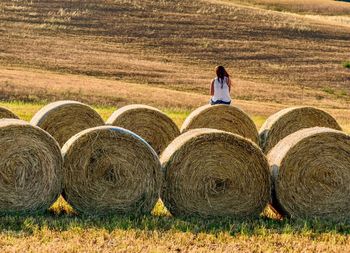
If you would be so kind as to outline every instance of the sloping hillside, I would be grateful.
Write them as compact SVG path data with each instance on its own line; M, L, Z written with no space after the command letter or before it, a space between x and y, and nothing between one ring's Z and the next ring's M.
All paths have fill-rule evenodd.
M338 15L343 16L350 16L350 7L349 0L296 0L226 0L241 4L246 4L261 7L278 11L300 13L304 14L321 15L329 15L334 16Z
M239 98L281 102L296 95L290 90L298 90L302 86L319 89L334 94L343 99L350 91L350 72L340 64L350 57L350 28L332 25L327 23L297 16L232 4L228 5L221 1L159 0L109 0L101 2L96 0L82 1L75 0L67 1L50 0L42 1L17 1L3 0L0 4L0 63L3 68L15 67L36 68L67 73L83 74L180 90L207 93L208 83L213 75L213 67L218 64L224 64L233 73L236 86L236 93ZM285 97L274 97L274 91L279 92L285 89ZM3 92L12 92L4 87ZM1 87L5 85L2 79Z

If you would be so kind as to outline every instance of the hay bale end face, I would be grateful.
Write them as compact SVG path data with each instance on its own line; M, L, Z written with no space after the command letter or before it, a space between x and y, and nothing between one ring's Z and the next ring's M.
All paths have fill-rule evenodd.
M19 119L19 117L11 111L8 109L0 106L0 119L8 118L15 119Z
M141 137L149 143L153 147L155 151L159 154L166 148L168 144L180 134L179 130L175 123L165 114L156 108L144 105L129 105L121 108L115 111L110 117L105 124L121 127L129 130L135 133Z
M265 122L261 128L259 132L260 138L260 144L263 152L267 153L281 140L285 137L301 129L315 127L325 127L334 129L341 130L341 128L334 118L326 112L322 110L312 107L293 107L284 109L270 116Z
M160 159L163 167L164 175L164 181L161 193L161 197L168 210L175 216L190 216L195 215L205 217L211 217L224 216L241 218L258 216L266 206L270 199L270 182L269 167L266 159L259 147L252 142L240 136L226 132L212 129L194 129L179 136L170 144L162 154Z
M79 102L73 101L59 101L47 105L35 114L30 123L43 129L52 135L62 147L66 141L74 135L86 129L98 126L104 125L104 122L100 115L93 109L89 106Z
M282 214L302 218L322 218L339 220L350 219L350 136L340 131L327 128L316 127L300 130L288 136L282 140L269 152L268 157L274 184L273 197L272 206Z
M136 215L146 213L150 213L159 197L159 192L161 184L161 167L157 154L145 141L135 134L125 129L111 126L102 126L85 130L74 136L66 143L62 149L64 160L64 184L63 197L71 204L74 209L81 213L97 215L122 214L129 214Z
M41 129L23 121L15 119L2 119L0 122L0 213L4 214L19 213L34 213L43 211L49 208L56 200L61 193L62 189L62 161L61 152L57 142L47 133Z
M257 129L254 123L250 117L244 112L240 109L236 107L227 105L205 105L194 110L186 119L181 128L181 132L183 133L189 130L199 128L209 128L221 130L229 132L240 135L257 143L259 142L259 138Z

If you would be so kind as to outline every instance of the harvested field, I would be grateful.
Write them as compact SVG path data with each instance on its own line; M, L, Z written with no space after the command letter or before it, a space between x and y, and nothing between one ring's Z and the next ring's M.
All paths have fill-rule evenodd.
M339 15L345 15L350 17L350 5L344 1L320 0L306 0L308 1L302 0L230 0L228 1L236 2L240 4L246 4L261 7L278 11L291 12L306 14L330 15L334 16Z
M270 83L277 87L291 87L296 90L302 87L322 89L330 87L337 92L349 94L349 72L340 65L349 57L350 27L340 27L324 22L282 13L267 12L260 9L219 2L203 1L103 1L92 1L81 3L81 1L5 1L0 4L0 20L3 25L0 37L1 58L0 63L3 67L18 66L94 76L173 89L205 93L213 74L213 67L219 62L227 67L233 75L235 84L239 87L242 80L253 82L242 87L242 96L255 98L271 92L252 90L255 83ZM216 13L220 13L220 23Z

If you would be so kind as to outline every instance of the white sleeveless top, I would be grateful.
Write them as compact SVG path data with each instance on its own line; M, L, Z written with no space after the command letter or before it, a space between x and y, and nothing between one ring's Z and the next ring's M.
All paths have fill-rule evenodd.
M214 80L214 94L212 97L212 101L216 102L216 101L220 100L226 102L230 102L231 100L228 84L228 79L229 78L225 77L224 78L223 84L219 81L217 77Z

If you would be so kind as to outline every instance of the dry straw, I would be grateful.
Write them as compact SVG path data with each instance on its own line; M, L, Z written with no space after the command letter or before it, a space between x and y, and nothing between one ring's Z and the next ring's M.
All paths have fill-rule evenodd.
M47 105L35 114L30 123L43 129L52 135L62 147L69 138L83 130L93 127L104 125L104 121L96 111L87 105L74 101L59 101Z
M304 128L317 127L326 127L338 130L341 130L341 128L334 118L330 115L324 111L313 107L293 107L284 109L270 116L265 122L261 128L259 132L260 136L260 144L263 152L267 153L281 140L288 135L297 131Z
M270 152L268 156L274 183L273 206L282 214L289 215L292 217L337 219L341 220L350 218L350 136L340 131L327 128L316 127L314 128L302 129L288 136L279 142Z
M17 119L18 119L18 116L16 115L12 112L6 108L0 106L0 119L8 118Z
M110 117L105 124L122 127L131 131L137 134L149 143L153 147L155 151L159 154L166 148L168 144L180 134L179 130L175 123L165 114L156 108L144 105L129 105L121 108L115 111Z
M74 136L66 143L62 149L64 160L64 187L63 196L78 212L83 213L97 215L122 214L128 214L135 215L145 213L150 213L159 197L159 192L161 184L161 169L158 157L154 150L142 139L138 136L130 131L121 128L110 126L103 126L85 130Z
M61 152L57 142L47 133L41 129L23 121L15 119L2 119L0 122L0 213L4 214L13 213L33 213L43 211L49 208L55 201L61 193L62 187L62 161Z
M181 128L181 132L183 133L191 129L202 128L209 128L221 130L229 132L240 135L251 140L257 144L259 140L257 128L252 120L247 114L237 107L225 105L205 105L194 110L186 119Z
M160 158L164 172L164 183L161 194L161 198L170 212L176 216L187 216L196 215L204 217L226 216L240 218L258 216L270 200L270 179L268 162L258 146L243 137L223 131L211 129L196 129L187 132L176 138L165 150Z

